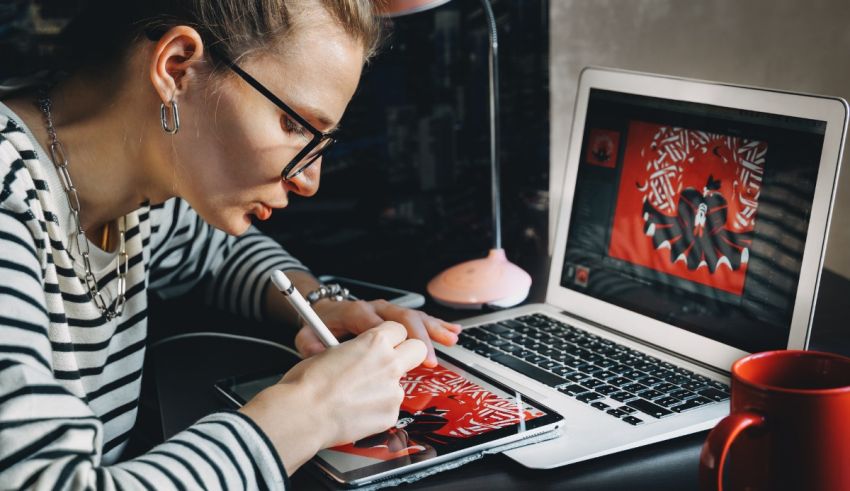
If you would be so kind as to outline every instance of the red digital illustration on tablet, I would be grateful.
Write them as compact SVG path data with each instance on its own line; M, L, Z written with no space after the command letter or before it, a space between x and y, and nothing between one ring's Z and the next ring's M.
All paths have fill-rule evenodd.
M710 132L635 121L630 123L620 176L617 201L608 253L612 257L738 295L742 293L754 230L768 146L765 142Z
M434 368L417 367L400 380L406 394L396 426L387 431L360 440L351 444L334 447L330 450L384 461L421 453L433 453L452 443L542 416L542 412L521 403L498 396L452 371L439 365Z

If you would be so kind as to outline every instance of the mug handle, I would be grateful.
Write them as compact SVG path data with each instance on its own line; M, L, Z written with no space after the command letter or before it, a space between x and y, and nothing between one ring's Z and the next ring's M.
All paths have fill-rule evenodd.
M733 442L741 432L748 428L762 425L765 421L763 416L754 412L745 411L727 415L721 422L711 430L702 448L700 458L700 483L702 491L715 490L722 491L723 470L726 456Z

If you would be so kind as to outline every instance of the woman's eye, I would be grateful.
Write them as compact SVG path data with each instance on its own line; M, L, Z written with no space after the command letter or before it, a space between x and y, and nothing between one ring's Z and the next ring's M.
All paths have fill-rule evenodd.
M295 134L306 138L306 133L304 128L300 124L289 117L285 115L284 118L284 128L287 133Z

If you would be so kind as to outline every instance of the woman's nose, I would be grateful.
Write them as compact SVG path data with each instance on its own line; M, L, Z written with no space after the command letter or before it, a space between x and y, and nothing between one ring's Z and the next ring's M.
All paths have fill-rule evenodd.
M301 196L308 197L315 195L319 188L322 161L322 157L319 158L298 175L289 180L284 180L285 186L291 191Z

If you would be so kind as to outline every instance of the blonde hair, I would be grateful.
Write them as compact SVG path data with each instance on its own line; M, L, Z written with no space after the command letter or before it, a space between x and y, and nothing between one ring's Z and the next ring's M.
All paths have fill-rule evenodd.
M364 45L364 63L374 55L382 42L383 24L378 15L381 0L120 0L91 0L66 30L65 43L71 51L65 60L71 60L72 68L109 66L122 59L131 45L144 37L156 39L173 26L186 25L197 30L206 44L215 48L233 60L254 52L269 51L294 33L304 15L318 8L323 9L345 32ZM215 61L211 60L215 69L222 69Z

